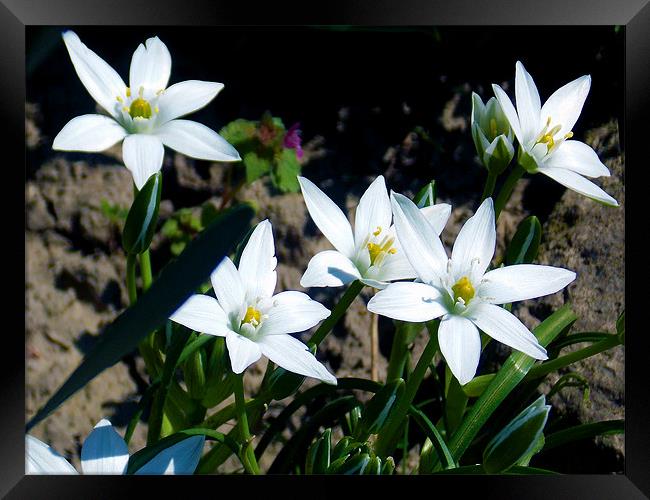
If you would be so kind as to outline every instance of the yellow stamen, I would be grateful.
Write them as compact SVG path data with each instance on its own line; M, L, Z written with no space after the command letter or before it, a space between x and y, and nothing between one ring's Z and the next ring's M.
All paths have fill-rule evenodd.
M159 114L159 108L157 105L154 109L154 112L157 114Z
M565 134L564 138L565 140L568 139L572 138L574 134L573 133L572 131L571 131L566 134Z
M243 319L241 324L248 323L252 325L252 326L256 326L260 324L261 318L261 312L251 306L249 306Z
M129 97L131 96L131 90L128 86L126 89L126 96Z
M142 86L140 86L138 94L140 98L143 98L144 87Z
M123 103L123 98L122 100L121 96L117 96L116 99L119 103Z
M374 236L378 236L381 233L382 229L380 226L377 226L377 228L373 233Z
M452 289L454 293L454 297L456 301L461 297L466 305L469 301L475 296L475 291L470 280L465 276L464 276L453 285Z
M394 248L390 248L392 249L388 250L388 253L393 255L397 253L397 250Z
M374 243L368 243L367 247L369 251L371 263L373 263L381 252L382 250L381 246L378 245Z

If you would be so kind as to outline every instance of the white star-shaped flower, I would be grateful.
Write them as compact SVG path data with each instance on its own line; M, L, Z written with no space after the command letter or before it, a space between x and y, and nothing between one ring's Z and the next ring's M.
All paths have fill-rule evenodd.
M575 279L575 272L549 266L525 264L497 268L486 272L494 254L496 242L495 217L492 198L485 199L473 217L468 219L457 236L450 260L440 239L413 202L403 195L392 193L391 198L397 234L403 249L421 281L393 283L375 295L368 303L368 311L395 319L413 322L423 322L441 317L438 335L440 349L451 371L461 384L469 382L475 375L481 352L481 342L478 328L496 340L537 359L547 359L546 351L538 342L536 338L515 316L498 305L547 295L559 291Z
M336 379L309 351L306 345L289 334L307 330L329 316L331 312L321 304L302 292L286 291L273 295L277 280L275 251L271 224L267 219L256 226L241 255L239 268L226 256L210 276L216 299L206 295L192 295L169 319L198 332L225 337L232 369L237 375L260 358L262 354L287 371L318 379L331 384L336 384Z
M591 80L590 75L585 75L565 85L554 92L542 106L537 88L531 76L525 69L522 63L518 61L516 65L515 87L516 109L507 95L500 86L493 84L493 90L523 150L519 162L531 173L539 172L544 174L570 189L607 205L618 206L618 202L594 183L585 179L610 175L608 168L602 163L593 149L583 142L569 139L573 136L572 129L578 119L590 88Z
M92 97L110 116L95 114L81 115L69 121L54 139L53 149L67 151L102 152L122 140L123 162L132 173L136 188L141 189L150 176L161 169L164 153L164 145L193 158L216 161L239 161L240 157L237 151L218 134L206 126L196 122L178 118L206 106L224 86L220 83L194 80L183 81L167 87L171 71L171 56L165 44L156 37L150 38L136 49L131 60L128 88L114 69L84 44L74 32L68 30L62 35L77 74Z
M102 419L94 428L83 443L81 451L81 469L84 474L105 474L122 475L126 473L129 457L128 447L125 442L108 420ZM138 470L134 474L149 474L153 475L170 474L192 474L199 462L205 441L205 437L201 435L195 435L187 438L163 450ZM25 435L26 474L78 474L77 470L62 456L49 446L31 435Z
M384 289L390 281L416 278L416 273L401 248L400 243L391 224L392 218L391 206L384 178L380 175L371 184L362 196L356 209L354 230L346 217L337 205L313 183L304 177L298 178L308 211L318 228L336 249L319 252L310 261L300 283L304 287L329 287L341 286L357 280L377 289ZM422 212L437 234L443 230L451 212L451 205L442 203L423 208Z

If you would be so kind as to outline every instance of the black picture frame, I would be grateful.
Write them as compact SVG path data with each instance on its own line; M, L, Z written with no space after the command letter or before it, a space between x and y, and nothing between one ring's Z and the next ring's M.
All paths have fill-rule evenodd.
M246 485L245 495L281 493L283 497L329 496L354 490L365 495L395 493L420 491L433 495L448 489L485 498L643 498L650 495L650 392L645 371L649 365L649 337L643 328L642 304L648 272L643 260L649 240L643 202L643 170L648 168L644 133L650 93L650 8L646 0L557 0L483 1L369 0L290 3L265 2L254 6L250 2L145 0L0 0L0 80L0 100L5 126L1 141L7 152L4 172L18 177L3 184L3 213L7 222L5 241L24 242L24 225L16 215L21 197L18 186L26 156L20 131L24 125L25 81L25 26L30 25L248 25L267 24L292 25L337 24L399 25L532 25L625 25L625 120L623 131L627 182L633 194L627 193L626 224L630 240L626 245L626 302L631 304L627 313L630 349L626 349L626 452L624 476L582 475L544 477L536 476L463 476L369 478L244 477L188 477L169 479L143 478L24 476L24 343L18 331L25 318L19 314L20 295L5 285L3 348L3 385L0 394L0 417L2 466L0 470L0 494L9 498L99 498L132 497L137 488L153 497L157 489L185 491L231 494ZM21 244L5 245L5 263L20 259ZM9 265L17 282L22 281L18 264Z

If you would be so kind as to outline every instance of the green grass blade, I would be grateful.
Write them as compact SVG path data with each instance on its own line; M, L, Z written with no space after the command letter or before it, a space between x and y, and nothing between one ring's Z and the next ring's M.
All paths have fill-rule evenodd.
M170 263L162 271L159 277L134 305L126 310L112 323L103 332L94 347L67 380L28 423L27 432L57 408L72 395L105 369L113 365L137 347L141 339L164 323L167 319L205 280L220 261L246 233L253 215L252 209L247 206L240 206L232 209L216 220L190 243L176 261Z
M519 352L514 352L506 361L479 399L475 403L469 411L458 429L449 442L449 449L457 462L474 439L484 424L501 403L524 378L535 363L535 359ZM566 304L542 322L533 332L542 346L546 346L567 327L578 318Z
M435 426L421 410L411 405L409 413L414 419L416 423L430 439L438 454L439 460L441 460L444 469L449 469L457 467L454 460L444 440Z
M624 428L625 420L611 420L579 425L550 434L545 439L545 444L542 453L556 447L564 445L575 441L593 438L599 435L608 435L624 433Z

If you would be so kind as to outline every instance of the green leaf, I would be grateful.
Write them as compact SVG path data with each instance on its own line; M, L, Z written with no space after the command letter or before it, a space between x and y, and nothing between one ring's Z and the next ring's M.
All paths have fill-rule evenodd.
M625 344L625 312L623 309L623 311L620 315L617 320L616 325L617 334L620 340L621 344Z
M322 436L313 443L308 452L305 468L305 474L322 474L326 473L330 465L331 437L331 429L329 428L324 431Z
M330 472L334 474L353 475L360 475L364 474L364 471L370 460L370 456L366 453L361 453L351 457L338 467Z
M499 473L508 469L530 453L537 443L545 425L551 406L545 404L545 396L542 395L519 414L496 435L490 441L484 449L483 458L483 467L487 473Z
M394 472L395 468L395 464L394 459L390 456L386 458L382 467L381 474L384 475L390 475Z
M508 358L481 396L468 412L460 426L449 442L449 450L456 461L461 457L477 435L487 420L507 396L523 379L536 362L536 360L520 352L514 352ZM566 328L578 319L567 304L547 318L533 330L541 346L546 346Z
M243 143L252 140L256 135L256 129L257 127L256 122L243 119L238 119L229 123L220 130L219 134L229 143L236 147Z
M383 426L397 398L401 396L404 392L405 386L404 380L400 378L388 383L378 392L374 395L366 405L363 411L363 415L356 430L353 435L357 440L364 441L372 434L377 434Z
M161 194L162 172L158 172L152 175L143 187L137 194L128 214L122 234L122 241L125 251L130 254L139 254L148 249L154 234L157 221Z
M275 168L272 174L272 180L275 186L283 192L299 192L300 186L297 177L302 170L294 149L284 148L280 154L275 159Z
M509 266L519 264L528 264L534 261L538 253L542 231L541 225L537 217L530 216L521 221L507 249L505 257L505 264Z
M261 157L256 151L250 151L243 154L242 158L246 169L246 182L249 184L271 171L272 166L272 162L271 158Z
M381 473L382 463L381 458L377 456L372 456L367 464L365 469L363 473L365 475L378 475Z
M532 467L514 466L503 473L509 475L554 475L559 473L543 469ZM442 471L432 473L434 474L457 474L461 475L468 474L472 475L479 474L487 474L487 473L480 464L478 465L473 465L463 466L453 469Z
M545 440L545 445L542 451L547 451L553 448L581 440L590 439L599 435L607 435L620 434L624 433L625 420L612 420L586 424L576 426L556 432L547 436Z
M233 208L225 213L190 243L180 257L166 266L148 291L141 296L136 303L125 311L103 331L94 347L86 356L79 366L27 424L27 431L56 409L68 398L105 369L116 363L124 356L134 350L145 336L162 325L194 291L214 269L227 253L247 231L253 215L252 210L247 206Z
M450 469L457 467L457 466L444 440L438 430L424 413L419 409L412 405L410 406L409 412L414 419L416 423L425 433L438 454L438 458L443 465L443 468Z
M207 362L205 350L203 349L198 349L192 353L183 365L183 370L184 380L189 394L191 398L200 400L204 397L206 390L206 375L205 371Z
M418 207L418 208L422 208L434 205L436 201L436 184L434 179L420 189L420 191L414 196L413 201Z

